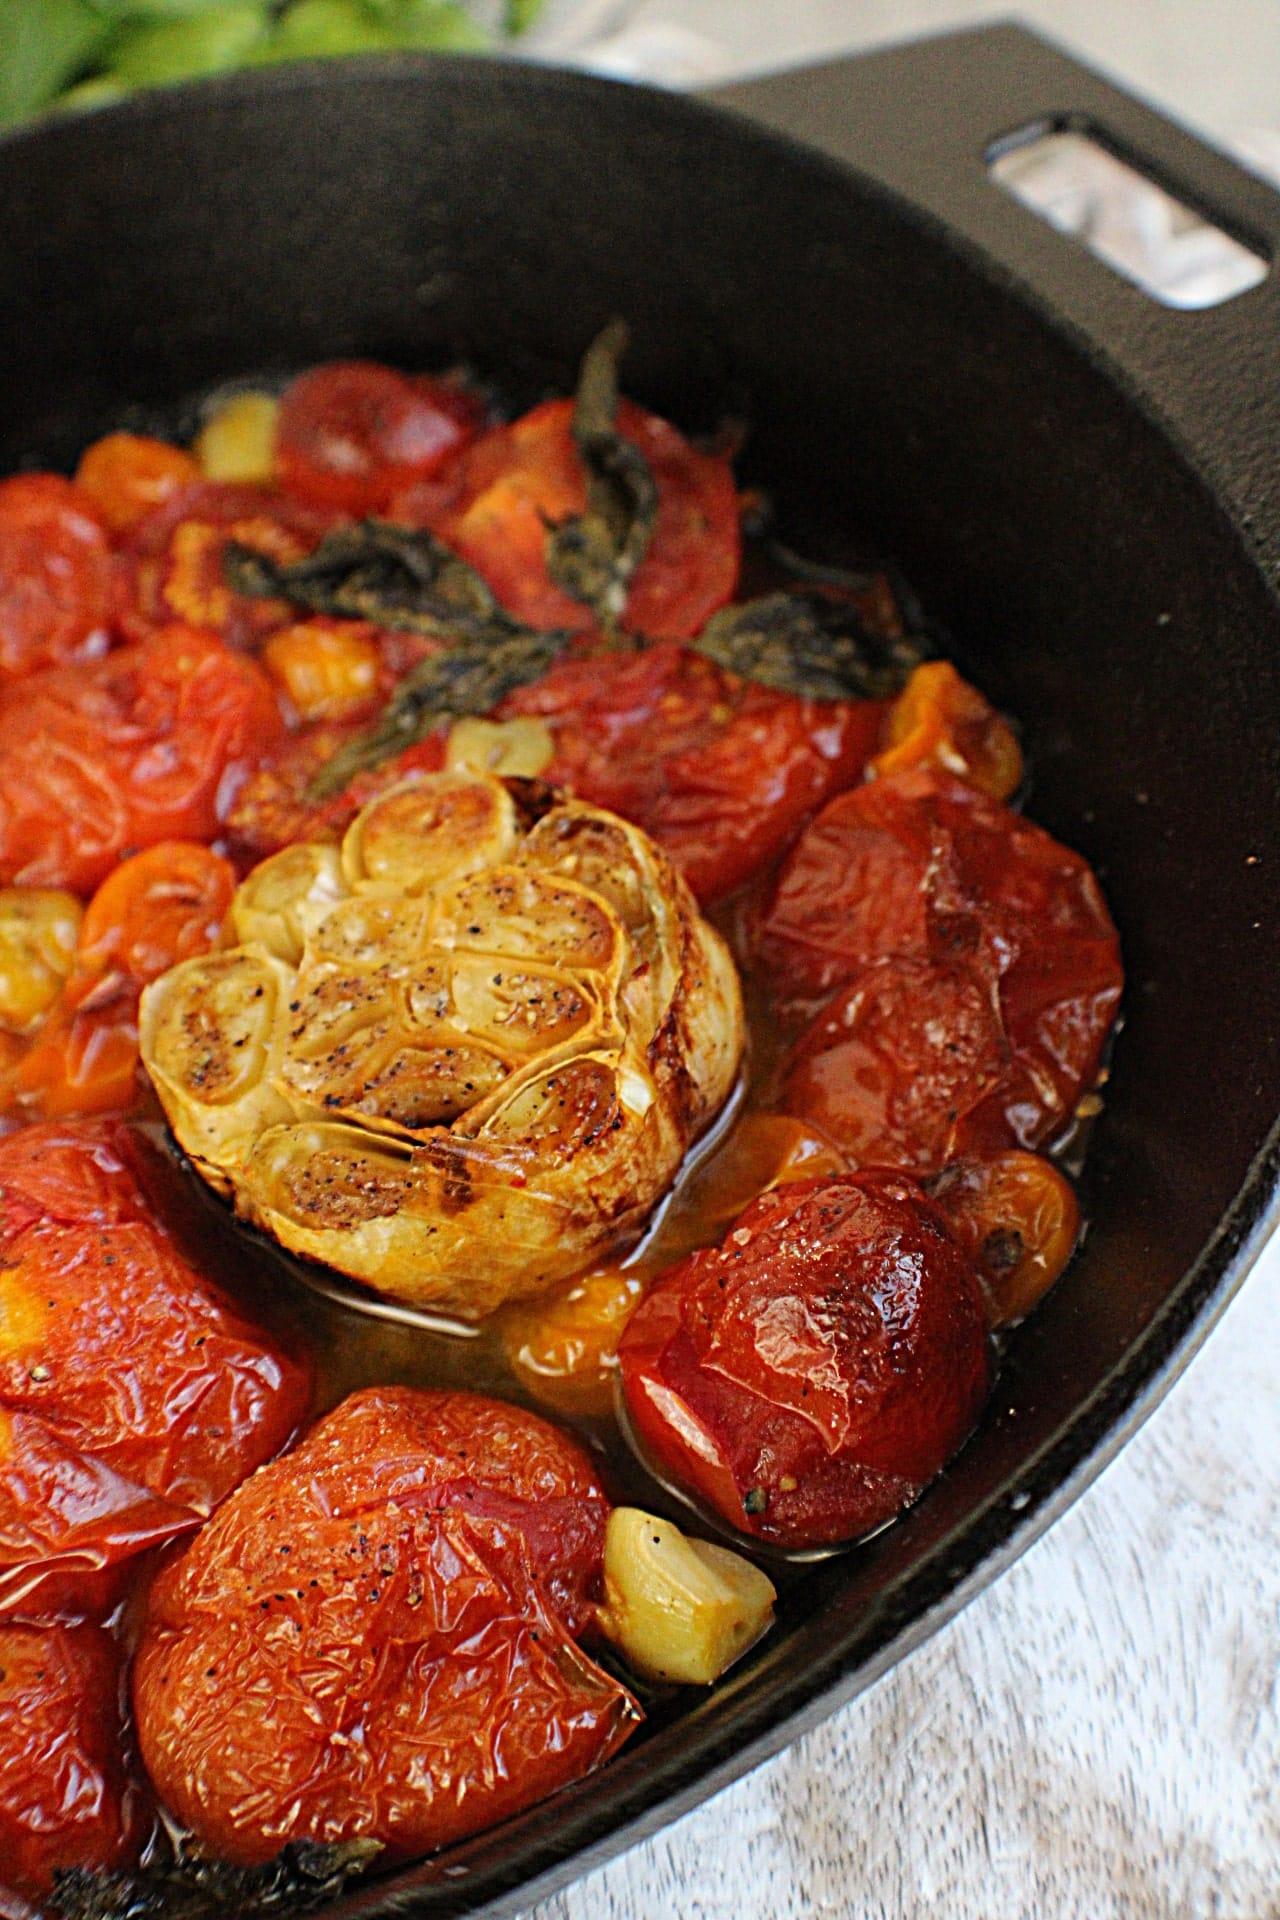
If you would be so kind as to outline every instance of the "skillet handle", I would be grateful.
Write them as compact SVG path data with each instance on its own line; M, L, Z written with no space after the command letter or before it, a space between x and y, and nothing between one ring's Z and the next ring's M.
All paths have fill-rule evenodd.
M1024 28L999 24L717 89L711 99L848 162L944 225L954 244L974 246L1050 323L1066 327L1100 363L1138 393L1224 500L1273 582L1280 567L1280 194L1235 163ZM1272 269L1258 286L1216 307L1195 311L1167 309L1000 188L987 171L989 150L1004 137L1041 123L1089 130L1159 184L1265 258Z

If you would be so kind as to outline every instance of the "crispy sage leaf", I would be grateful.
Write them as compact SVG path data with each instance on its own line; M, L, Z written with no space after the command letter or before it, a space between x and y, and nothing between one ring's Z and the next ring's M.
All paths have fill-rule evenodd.
M305 1841L292 1842L266 1864L248 1868L231 1866L188 1853L129 1874L80 1868L57 1871L48 1906L65 1920L219 1920L258 1920L258 1916L308 1912L334 1898L352 1877L364 1871L381 1851L380 1843L368 1839L329 1845Z
M569 638L564 632L519 629L507 634L464 636L418 665L399 684L382 714L372 726L342 747L311 781L305 797L319 801L342 791L355 776L421 740L446 721L462 715L488 715L510 691L545 674Z
M281 598L306 611L368 621L383 627L448 640L459 634L519 633L525 630L500 608L482 577L429 532L369 518L329 533L309 556L283 567L251 548L232 541L226 548L223 564L225 578L234 591L249 597Z
M547 571L556 585L573 598L591 607L608 630L621 620L632 576L648 550L657 516L658 490L647 462L637 447L618 432L619 368L629 340L625 322L614 319L588 347L580 371L573 420L573 437L587 476L587 505L583 514L568 518L549 529L546 548Z
M851 603L819 594L776 593L724 609L713 617L693 645L719 665L749 679L780 690L815 699L888 698L898 694L912 670L930 650L926 641L917 635L889 636L868 629Z

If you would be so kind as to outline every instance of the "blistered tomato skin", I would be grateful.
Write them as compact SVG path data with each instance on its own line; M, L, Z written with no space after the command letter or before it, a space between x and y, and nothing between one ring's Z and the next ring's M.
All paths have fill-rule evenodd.
M392 1860L442 1847L514 1814L608 1758L639 1720L634 1701L574 1644L601 1581L607 1505L585 1454L534 1416L475 1395L372 1389L347 1399L292 1453L254 1476L154 1584L134 1674L135 1713L143 1759L162 1799L207 1850L232 1861L262 1861L291 1839L376 1838Z
M870 1172L783 1186L754 1201L716 1248L695 1253L659 1280L628 1323L618 1350L625 1405L634 1433L657 1468L745 1533L792 1550L848 1542L873 1530L908 1506L967 1438L990 1391L991 1365L980 1291L971 1266L918 1186L893 1174Z
M452 490L448 505L429 516L437 532L485 577L500 602L521 620L538 627L586 628L594 625L588 609L560 589L547 574L547 528L585 511L586 477L573 438L574 402L555 400L481 437L451 472ZM733 596L742 557L738 499L728 458L698 452L668 422L625 401L618 408L618 430L644 454L657 487L657 515L649 548L633 577L622 624L653 639L688 639L699 633L709 617Z
M15 689L0 689L0 883L65 887L85 895L103 881L125 853L173 838L212 839L245 776L284 735L284 723L269 681L254 662L231 651L210 634L172 625L140 643L119 648L103 660L34 676Z
M76 483L114 535L125 534L160 506L201 480L200 468L188 452L165 441L118 431L91 444L82 455L76 474Z
M644 827L675 861L704 905L743 884L780 855L808 818L835 792L859 779L879 736L883 708L876 702L815 702L741 680L693 651L669 642L609 663L607 672L592 658L566 660L502 704L501 716L530 715L543 719L552 733L556 755L543 777Z
M980 1153L1042 1144L1061 1132L1096 1076L1119 1001L1123 978L1117 934L1089 864L1034 824L946 775L919 769L870 782L833 800L805 829L784 866L756 928L755 962L778 996L815 1013L835 989L850 986L874 963L893 961L968 977L995 1009L1006 1060L997 1084L957 1116L954 1148Z
M0 1881L15 1893L37 1902L51 1891L55 1870L75 1867L109 1869L130 1865L142 1839L140 1795L127 1777L121 1753L120 1664L116 1643L100 1627L0 1627Z
M191 1530L246 1474L281 1448L305 1413L311 1391L308 1369L269 1344L190 1266L154 1212L130 1164L128 1134L110 1123L46 1124L23 1129L0 1143L0 1614L42 1615L56 1608L94 1614L118 1598L117 1569L140 1552Z
M60 475L23 474L0 483L0 684L21 680L39 670L104 652L108 643L112 602L112 569L107 532L89 496Z

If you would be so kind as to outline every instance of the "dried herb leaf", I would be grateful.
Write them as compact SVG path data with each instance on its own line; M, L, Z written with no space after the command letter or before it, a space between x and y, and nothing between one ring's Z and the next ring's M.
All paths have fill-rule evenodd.
M893 697L900 691L911 671L931 651L920 635L889 636L869 629L849 602L817 594L777 594L726 608L715 615L693 645L718 664L742 676L777 689L820 700Z
M615 319L598 335L585 354L580 371L573 422L573 438L587 475L587 504L584 514L566 519L549 530L546 551L547 570L553 582L573 598L591 607L609 630L621 620L632 577L648 549L656 520L658 500L656 483L640 449L618 432L619 368L628 343L628 331L623 321Z
M459 633L518 632L523 629L500 608L482 577L429 532L372 519L332 531L311 554L291 565L279 565L263 554L233 541L224 552L224 577L235 592L250 597L279 598L307 611L372 622L383 627L438 638L451 638Z
M376 765L427 736L443 722L462 715L487 715L515 688L544 675L569 639L565 632L518 629L508 634L465 636L418 665L401 682L376 723L336 752L310 783L305 797L319 801L342 791L356 774Z
M65 1920L257 1920L258 1916L305 1913L336 1897L351 1878L365 1870L382 1850L379 1842L365 1839L330 1845L304 1841L290 1843L268 1863L252 1868L235 1867L188 1853L129 1874L79 1868L58 1871L48 1906Z

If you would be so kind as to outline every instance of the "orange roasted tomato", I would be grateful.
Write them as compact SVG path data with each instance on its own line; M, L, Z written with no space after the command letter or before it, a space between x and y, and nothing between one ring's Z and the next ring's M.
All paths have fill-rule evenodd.
M871 782L832 801L802 834L781 873L758 923L754 961L778 998L811 1008L838 990L799 1049L787 1099L789 1111L813 1120L846 1151L920 1169L956 1151L984 1153L1045 1143L1063 1130L1097 1073L1123 985L1117 935L1089 864L1034 824L948 776L918 769Z
M889 1173L860 1173L777 1187L750 1205L718 1247L693 1253L660 1280L631 1317L618 1348L625 1407L635 1434L657 1468L739 1530L784 1547L803 1548L849 1541L876 1529L916 1498L968 1436L990 1390L991 1364L979 1285L970 1263L918 1185Z
M45 473L20 475L0 483L0 684L23 678L44 668L102 653L108 646L112 607L113 577L107 532L90 496L61 476Z
M295 379L282 398L278 426L277 462L282 489L311 506L359 516L383 512L398 491L435 474L474 439L484 417L480 401L455 382L423 376L408 376L374 362L348 361L318 365Z
M664 847L704 903L737 888L779 855L805 822L834 793L858 779L879 737L883 708L877 703L812 701L741 679L687 648L662 643L628 657L567 659L502 703L499 716L536 715L552 730L556 756L543 777L640 825Z
M631 1696L576 1646L599 1591L608 1506L586 1453L531 1413L471 1394L376 1388L349 1397L290 1454L251 1478L154 1583L133 1675L140 1751L161 1799L206 1850L232 1861L260 1862L291 1840L378 1839L393 1859L444 1847L512 1815L596 1766L618 1748L640 1718Z
M25 1128L0 1143L0 1614L99 1613L116 1602L123 1564L138 1553L191 1530L253 1468L279 1450L304 1414L310 1395L309 1372L242 1320L225 1298L193 1269L155 1212L132 1165L130 1135L117 1124L44 1124Z
M979 691L963 679L948 661L928 661L915 668L905 689L889 710L882 749L869 766L873 775L886 776L924 765L960 779L998 801L1008 800L1023 778L1023 760L1016 736Z
M117 431L91 444L82 455L75 477L77 485L89 499L108 528L116 535L126 532L181 491L200 482L200 466L190 453L163 440Z
M500 602L521 620L536 627L579 629L593 625L591 613L552 582L546 567L548 527L584 512L587 498L586 478L573 438L574 401L553 400L482 436L450 471L452 489L448 507L416 515L412 493L393 503L393 517L420 517L485 577ZM622 621L629 630L655 638L688 639L698 634L710 616L733 596L738 577L741 547L738 498L728 457L698 452L667 422L624 400L617 412L618 431L644 454L657 488L657 516L650 545L631 582Z
M0 1628L0 1877L10 1891L38 1903L52 1891L55 1870L77 1868L110 1870L132 1865L143 1837L142 1796L128 1776L122 1753L120 1649L106 1632L94 1625L40 1627L6 1624ZM11 1912L0 1892L0 1910Z
M14 689L0 689L0 882L91 892L127 852L173 838L207 840L215 834L240 782L282 735L285 728L270 684L255 663L231 652L212 636L176 625L92 664L47 672Z
M165 841L121 863L96 892L81 923L74 960L58 1003L14 1073L12 1086L19 1103L49 1119L124 1109L136 1095L138 1001L142 988L170 967L219 944L237 881L232 864L197 842Z
M1052 1163L1040 1156L1015 1150L983 1160L963 1159L948 1166L931 1186L932 1197L954 1236L968 1252L983 1283L990 1325L999 1328L1021 1319L1035 1307L1062 1274L1076 1246L1080 1225L1079 1206L1071 1185Z

